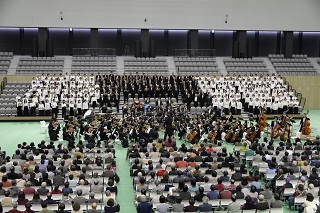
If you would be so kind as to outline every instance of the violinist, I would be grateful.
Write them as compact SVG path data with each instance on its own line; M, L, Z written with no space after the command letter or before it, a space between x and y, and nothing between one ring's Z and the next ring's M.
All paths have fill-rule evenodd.
M95 133L93 128L91 127L87 127L84 132L85 138L85 140L89 141L87 142L92 142L94 143L95 141L96 133Z
M100 140L104 140L105 141L109 140L109 138L107 134L108 132L109 134L109 130L107 126L103 125L100 127L99 133L100 139Z
M232 112L229 112L229 114L226 118L229 123L231 123L233 121L233 117Z
M60 130L60 126L59 122L54 119L52 120L51 121L48 126L48 130L50 139L51 140L55 141L58 140L58 135Z
M67 122L66 126L63 129L63 140L69 141L73 141L75 140L74 133L75 129L72 123L71 122Z
M182 140L182 138L187 132L186 124L182 124L179 130L178 137L179 135L179 140Z

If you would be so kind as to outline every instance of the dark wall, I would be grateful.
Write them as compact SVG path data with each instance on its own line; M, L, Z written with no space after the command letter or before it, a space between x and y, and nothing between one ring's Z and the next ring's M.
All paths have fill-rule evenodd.
M302 43L302 54L306 54L310 57L319 57L319 53L320 37L320 32L303 32Z
M165 43L164 40L164 30L149 30L149 41L154 40L155 44L156 52L157 55L161 55L161 56L165 55L166 51L167 51L166 48L167 48Z
M21 49L21 54L31 55L32 43L32 39L37 38L38 38L38 28L24 28L24 35L22 40Z
M136 41L141 39L141 30L135 29L126 29L122 30L122 47L123 51L122 51L124 54L126 46L128 46L129 47L130 55L132 55L134 54L134 50Z
M49 38L54 40L55 55L67 55L71 53L73 48L91 48L91 29L75 29L71 32L68 28L48 28ZM16 54L31 54L32 42L32 38L38 38L38 28L0 28L0 51L12 51ZM217 56L232 56L233 35L234 31L222 31L198 30L198 49L215 49ZM174 55L174 50L179 49L187 49L188 41L188 30L168 30L168 39L166 42L164 30L149 30L149 40L155 40L156 55L165 55L167 50L170 55ZM127 44L131 55L133 55L136 40L141 40L141 29L122 29L121 37L117 37L117 29L98 29L98 43L100 48L117 48L118 39L122 38L121 47L123 53ZM272 31L258 31L259 37L256 37L256 31L247 31L247 43L252 42L255 52L259 56L266 56L269 54L275 54L281 38L277 37L278 32ZM319 57L320 36L320 32L303 32L301 37L299 32L293 32L293 54L306 54L311 57Z
M187 49L187 35L188 31L186 30L169 30L169 55L174 55L175 50L178 49Z
M231 56L232 54L233 36L234 31L215 31L214 34L214 48L215 46L217 56Z
M293 54L300 54L301 52L301 45L300 32L293 32Z
M198 33L198 48L201 49L213 49L213 39L211 37L211 31L207 30L199 30Z
M75 48L90 48L91 46L90 34L91 30L89 29L73 29L73 36L72 47Z
M99 29L98 31L99 47L102 48L116 48L117 44L117 30L115 29Z
M272 31L260 31L259 34L259 53L258 51L260 57L265 56L266 56L269 54L276 54L277 46L277 32Z
M55 55L64 55L69 54L71 48L70 46L69 37L69 33L70 33L69 29L63 28L50 28L48 29L49 33L48 38L51 39L53 39L54 43Z
M20 29L18 28L0 28L0 51L7 52L14 52L14 54L19 54L20 52Z

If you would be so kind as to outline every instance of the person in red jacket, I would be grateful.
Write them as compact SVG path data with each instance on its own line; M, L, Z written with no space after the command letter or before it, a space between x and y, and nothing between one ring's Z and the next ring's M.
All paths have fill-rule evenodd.
M168 171L166 170L166 166L167 165L163 164L161 165L161 169L157 171L156 175L161 177L161 175L162 177L164 173L167 173L168 175Z

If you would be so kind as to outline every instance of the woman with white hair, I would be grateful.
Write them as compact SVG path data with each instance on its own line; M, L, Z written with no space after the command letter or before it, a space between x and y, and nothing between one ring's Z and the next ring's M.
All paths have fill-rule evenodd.
M311 194L315 197L319 196L318 195L318 190L319 192L318 188L316 188L315 189L314 184L309 184L308 189L308 191L307 192Z

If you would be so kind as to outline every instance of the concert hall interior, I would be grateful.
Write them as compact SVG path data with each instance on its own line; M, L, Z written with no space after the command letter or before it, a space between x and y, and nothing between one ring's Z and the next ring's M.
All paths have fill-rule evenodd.
M116 213L181 213L185 212L272 213L320 213L320 34L320 0L139 0L0 0L0 213Z

